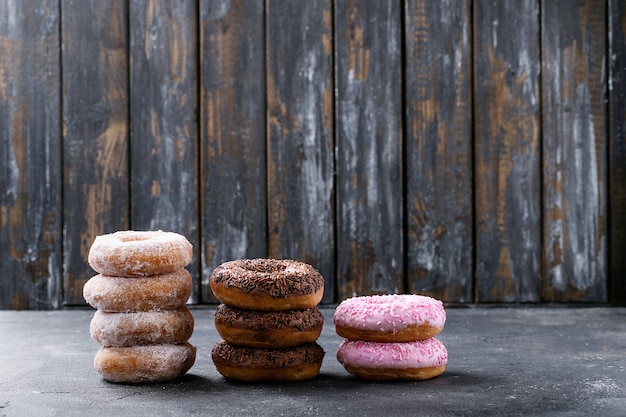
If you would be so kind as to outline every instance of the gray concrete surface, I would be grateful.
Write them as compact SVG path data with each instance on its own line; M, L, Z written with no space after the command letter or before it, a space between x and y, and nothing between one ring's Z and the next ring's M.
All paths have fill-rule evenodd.
M333 308L325 308L326 323L319 342L327 353L319 377L311 381L287 384L250 384L227 382L215 369L210 358L211 347L220 338L213 327L213 310L195 308L196 327L191 342L198 346L198 359L188 375L172 383L133 386L112 384L102 380L91 364L99 346L89 337L89 324L94 310L42 312L0 311L0 416L247 416L538 416L626 416L626 309L604 307L598 308L513 308L475 307L471 308L448 308L448 321L439 339L449 348L448 370L440 377L427 381L405 382L367 382L348 375L334 357L341 339L335 334L332 322Z

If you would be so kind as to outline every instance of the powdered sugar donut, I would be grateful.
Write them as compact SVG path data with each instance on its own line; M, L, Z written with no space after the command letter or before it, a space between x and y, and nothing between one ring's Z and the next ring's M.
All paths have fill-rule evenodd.
M192 292L192 277L186 269L182 268L170 273L146 277L121 277L107 276L100 274L93 277L86 282L83 288L83 297L93 307L100 310L111 312L125 312L159 310L170 310L177 309L185 304Z
M179 344L168 344L144 346L120 347L101 347L94 359L94 366L104 379L112 382L123 383L135 383L166 382L183 375L194 365L196 356L196 347L187 342Z
M190 263L193 255L192 245L186 238L179 234L171 232L155 231L119 231L114 233L96 237L90 249L88 256L88 262L95 271L104 275L113 276L148 276L169 273L181 268Z
M409 342L394 342L390 343L344 340L337 350L337 359L349 373L365 379L401 379L422 380L432 378L442 374L445 370L448 357L447 348L436 338Z
M210 286L216 298L224 304L239 308L262 311L274 311L308 309L314 307L321 301L324 290L324 281L322 276L315 268L308 264L292 260L260 259L246 259L226 262L217 267L210 276Z
M142 345L173 344L185 342L192 336L194 325L194 316L186 305L175 310L144 311L124 313L113 313L97 310L90 323L90 334L95 341L104 346L124 347Z
M420 295L396 294L394 295L364 296L347 299L340 303L334 312L334 321L337 334L351 340L359 340L383 342L403 342L426 339L439 334L445 325L446 315L442 302L433 298Z

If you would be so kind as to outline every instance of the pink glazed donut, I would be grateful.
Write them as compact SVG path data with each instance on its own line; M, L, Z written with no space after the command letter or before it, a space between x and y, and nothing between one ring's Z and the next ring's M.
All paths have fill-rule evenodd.
M405 342L428 339L440 333L444 327L446 315L442 302L428 296L405 294L396 294L394 295L364 296L349 298L340 303L334 312L334 321L337 334L348 339L378 342Z
M381 380L398 379L421 380L429 379L442 374L445 370L448 357L447 348L436 338L429 339L410 342L387 343L345 340L339 347L337 353L337 359L348 372L360 378Z

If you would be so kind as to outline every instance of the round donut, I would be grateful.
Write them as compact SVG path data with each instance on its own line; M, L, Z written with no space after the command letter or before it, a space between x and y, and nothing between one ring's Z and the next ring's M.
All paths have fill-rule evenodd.
M349 373L364 379L401 379L420 380L429 379L440 375L445 371L448 355L446 348L440 341L435 338L410 342L395 342L389 343L345 340L340 345L337 351L337 359Z
M219 301L227 305L244 309L263 311L301 310L314 307L321 301L324 289L324 280L320 273L314 268L306 263L290 260L260 259L247 259L226 262L216 268L210 276L210 286L214 294Z
M185 374L195 363L196 355L196 347L187 342L179 344L167 344L144 346L120 347L101 347L94 359L94 366L103 378L111 382L122 383L144 383L169 381Z
M281 348L295 346L316 341L320 336L324 321L323 313L316 307L304 310L278 311L257 311L240 309L220 304L215 311L214 321L216 330L227 343L234 345L265 348Z
M266 381L282 382L287 381L298 381L315 378L318 374L324 357L324 349L315 342L288 348L276 349L251 348L231 345L222 340L214 346L212 353L212 360L218 372L228 379L251 382Z
M192 277L186 269L182 268L176 271L166 274L147 277L116 277L99 274L88 280L83 287L83 297L91 306L97 309L110 312L124 312L162 310L172 310L177 309L185 304L192 292Z
M194 316L187 306L183 306L175 310L139 311L140 312L118 313L106 312L97 310L90 323L90 334L95 341L104 346L125 347L143 345L173 344L185 342L192 336L194 325Z
M446 316L442 301L427 296L406 294L363 296L346 299L337 306L334 315L334 322L337 334L351 340L358 340L384 342L404 342L428 339L440 333L444 327Z
M88 256L88 262L95 271L103 275L128 277L133 276L149 276L169 273L184 267L190 263L193 255L192 244L183 236L174 232L152 231L120 231L113 233L96 237L90 249Z

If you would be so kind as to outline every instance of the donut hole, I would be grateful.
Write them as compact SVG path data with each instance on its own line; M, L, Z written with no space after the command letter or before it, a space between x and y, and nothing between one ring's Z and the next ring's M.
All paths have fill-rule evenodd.
M260 273L272 273L284 271L286 269L286 265L284 263L269 259L249 259L247 260L243 260L242 264L242 268L247 271L255 272Z
M150 239L149 237L140 235L121 235L123 236L119 236L119 240L124 243L138 241L145 241Z

